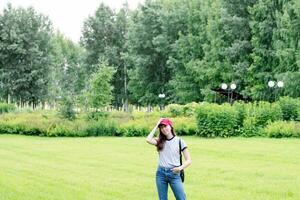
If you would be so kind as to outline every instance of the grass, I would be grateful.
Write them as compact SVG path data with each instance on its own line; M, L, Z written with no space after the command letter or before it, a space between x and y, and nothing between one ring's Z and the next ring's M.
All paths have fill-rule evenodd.
M147 145L144 138L125 138L103 137L75 138L53 138L12 135L0 135L0 200L63 200L84 199L91 200L95 199L106 200L150 200L157 199L156 188L154 178L156 168L157 154L153 146ZM186 180L185 187L188 199L193 200L203 199L208 200L279 200L300 199L300 139L237 138L223 139L206 139L195 137L183 137L188 145L191 153L193 163L186 171ZM171 190L169 190L169 199L174 200Z

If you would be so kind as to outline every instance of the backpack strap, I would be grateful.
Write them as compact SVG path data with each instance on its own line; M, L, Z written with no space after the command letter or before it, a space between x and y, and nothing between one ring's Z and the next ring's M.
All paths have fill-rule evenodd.
M182 160L181 147L181 139L179 139L179 147L180 161L180 167L182 164Z

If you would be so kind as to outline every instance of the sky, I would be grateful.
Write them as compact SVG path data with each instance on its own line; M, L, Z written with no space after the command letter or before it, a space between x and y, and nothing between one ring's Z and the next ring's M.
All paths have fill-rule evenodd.
M25 8L30 6L34 7L36 11L45 15L49 17L53 24L54 28L65 34L65 36L69 38L75 42L79 41L84 20L88 18L88 16L94 15L94 13L101 2L111 7L112 9L119 10L126 1L126 0L0 0L0 13L2 13L3 8L6 7L7 3L11 3L15 8L20 6ZM127 0L128 4L130 9L135 9L139 4L144 2L144 0Z

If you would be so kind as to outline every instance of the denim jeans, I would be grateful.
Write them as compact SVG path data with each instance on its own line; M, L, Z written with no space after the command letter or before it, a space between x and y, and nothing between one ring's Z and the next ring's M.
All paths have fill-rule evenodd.
M170 185L175 197L176 197L176 200L186 200L186 196L184 190L183 184L180 177L180 173L173 173L170 168L166 168L159 166L156 173L156 182L159 199L160 200L168 200L168 185Z

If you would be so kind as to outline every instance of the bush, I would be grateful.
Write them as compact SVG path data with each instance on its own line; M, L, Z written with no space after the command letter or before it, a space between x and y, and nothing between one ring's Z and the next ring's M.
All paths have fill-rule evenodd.
M16 109L15 105L11 104L3 103L0 102L0 114L5 113L7 113L15 110Z
M183 106L183 112L184 116L194 116L197 108L199 107L199 104L198 104L194 102L190 103L189 103Z
M108 112L101 111L97 111L95 112L91 112L87 114L87 119L90 120L95 120L97 121L102 120L108 117L109 113L108 115Z
M116 136L118 135L117 130L117 128L115 124L111 122L103 121L100 121L93 123L86 127L86 129L84 130L87 134L87 136Z
M245 103L241 102L234 102L233 106L234 108L237 112L237 123L239 127L242 127L244 122L244 120L246 116L246 112Z
M239 135L246 137L250 137L259 136L262 128L256 125L256 118L252 116L249 116L243 120L243 126L239 128Z
M280 108L281 106L283 120L297 120L298 116L298 114L297 110L300 106L300 101L299 99L295 99L288 97L281 97L279 101Z
M184 106L177 104L170 104L166 107L167 113L168 111L171 115L171 117L182 116L184 113Z
M59 115L63 118L70 120L74 120L76 117L76 112L74 111L73 102L68 98L64 98L60 104L59 111Z
M131 120L125 123L121 124L120 125L117 132L118 132L119 135L127 136L131 137L136 136L134 137L140 136L144 136L148 135L151 130L150 129L155 125L156 121L154 121L154 119L156 120L158 118L156 117L146 117L135 120Z
M176 117L178 118L173 118L172 121L174 122L174 126L176 134L181 135L196 135L198 131L196 119L193 117Z
M11 134L31 135L35 135L37 136L42 134L42 130L37 127L31 127L27 125L23 124L16 124L4 123L0 123L0 133Z
M263 127L267 125L270 121L271 122L277 121L282 119L282 112L280 107L278 103L260 102L258 103L250 103L246 106L247 112L246 118L249 117L255 117L255 126Z
M218 136L223 137L227 137L232 136L237 134L236 130L237 128L238 122L237 124L238 115L237 111L231 106L228 104L221 105L213 104L209 104L205 103L207 104L202 104L197 110L197 122L199 131L198 135L200 136L207 137L216 137Z
M277 121L269 124L264 128L263 133L265 135L269 137L279 138L286 137L295 137L300 138L300 124L299 122L289 121L291 122L283 121Z
M119 128L117 132L118 132L119 135L121 135L129 137L134 137L145 136L149 134L149 130L146 127L140 126L126 125L128 126L123 126Z

